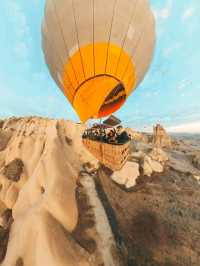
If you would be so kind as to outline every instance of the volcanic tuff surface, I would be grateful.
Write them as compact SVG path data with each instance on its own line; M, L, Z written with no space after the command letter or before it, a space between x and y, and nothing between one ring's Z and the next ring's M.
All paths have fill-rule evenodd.
M200 163L199 145L194 140L177 138L171 139L169 147L161 150L158 144L154 148L152 143L153 138L137 132L132 132L133 136L138 136L132 141L129 161L121 171L115 173L99 164L93 156L86 151L80 139L86 126L68 121L30 117L28 118L13 118L0 121L0 265L7 266L25 265L32 266L46 265L51 266L177 266L200 266Z

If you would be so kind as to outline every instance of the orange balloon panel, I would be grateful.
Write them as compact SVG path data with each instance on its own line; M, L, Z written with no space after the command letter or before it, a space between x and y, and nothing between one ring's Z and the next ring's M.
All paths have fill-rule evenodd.
M117 86L118 82L115 78L108 76L97 76L87 81L81 86L77 92L73 102L73 105L77 113L82 121L86 121L90 118L98 116L99 111L107 96L113 89Z
M82 121L88 120L89 118L107 116L120 108L125 101L126 96L128 96L136 84L136 74L135 67L132 62L132 60L124 50L116 45L105 43L98 43L94 44L90 44L83 47L72 55L65 65L63 77L64 91L65 95L71 95L67 96ZM112 91L115 92L118 84L121 84L123 88L125 96L123 100L117 92L110 97L109 102L114 102L109 105L105 105L105 110L102 109L105 99Z

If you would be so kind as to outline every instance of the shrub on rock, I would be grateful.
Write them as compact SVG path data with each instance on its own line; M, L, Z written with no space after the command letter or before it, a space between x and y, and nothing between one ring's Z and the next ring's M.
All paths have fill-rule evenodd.
M8 178L8 179L12 181L17 182L20 180L21 175L23 171L24 165L21 159L16 159L12 161L7 165L6 165L3 171L4 176Z
M11 137L11 133L6 131L4 131L0 129L0 151L1 151L5 150Z

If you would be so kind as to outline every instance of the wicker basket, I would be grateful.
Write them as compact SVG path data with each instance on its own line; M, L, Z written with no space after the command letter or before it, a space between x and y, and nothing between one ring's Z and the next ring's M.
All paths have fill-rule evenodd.
M90 152L92 154L104 165L114 171L117 171L121 169L126 162L128 158L129 154L129 151L130 141L120 145L110 144L100 142L88 139L84 139L82 140L84 145Z

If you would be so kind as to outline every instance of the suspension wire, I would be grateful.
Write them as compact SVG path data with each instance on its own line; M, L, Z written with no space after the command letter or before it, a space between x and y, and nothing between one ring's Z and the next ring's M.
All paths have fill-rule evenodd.
M78 45L79 51L81 62L83 72L84 76L85 80L86 78L86 76L83 62L83 58L82 53L80 47L80 42L79 38L78 27L76 17L75 11L74 0L72 0L72 4L73 14L75 26L76 34Z
M115 3L114 3L112 16L110 29L108 41L107 53L106 58L105 71L105 75L107 71L108 58L110 46L111 37L113 25L115 13L116 10L117 0L115 0Z
M132 21L135 16L138 5L137 6L138 2L137 0L133 8L130 19L128 23L127 29L126 30L125 35L122 41L120 53L120 55L118 59L117 65L115 73L116 76L118 69L122 54L125 44L127 37L128 32Z
M112 92L107 96L108 98L111 93L113 95L111 99L115 96L118 88L118 86L117 86L112 90L114 91L110 91ZM106 97L106 99L107 99L107 98Z
M112 92L113 92L113 97L116 96L116 93L118 89L118 86L116 86Z
M52 3L54 3L55 14L57 19L56 19L58 26L59 30L60 28L61 35L65 46L66 52L67 50L68 59L70 63L74 73L76 81L77 81L77 85L79 85L79 81L77 77L75 69L72 62L71 58L69 54L69 50L65 39L64 36L63 28L61 26L58 15L56 6L55 1L56 0L52 0Z
M94 76L96 75L96 66L95 61L96 63L95 56L95 0L93 0L93 62Z
M55 48L54 50L55 45L54 41L52 41L47 37L47 33L46 35L44 31L45 37L46 39L48 44L49 44L52 51L55 50ZM57 51L58 58L61 63L62 66L63 64L63 69L65 64L64 60L58 52ZM67 72L66 73L68 81L69 79L70 84L73 89L74 92L75 90L75 89L69 76ZM53 53L49 53L51 57L54 62L55 60L55 55L54 57L52 56L51 55ZM71 96L73 97L72 93L70 91ZM47 24L47 20L45 20L46 25ZM48 25L47 26L48 28Z

